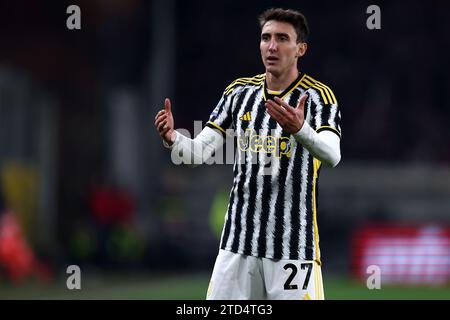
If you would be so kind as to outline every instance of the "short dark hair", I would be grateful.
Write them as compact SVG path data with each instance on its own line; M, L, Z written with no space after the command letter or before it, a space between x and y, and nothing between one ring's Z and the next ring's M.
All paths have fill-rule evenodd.
M271 8L263 12L259 17L259 21L261 29L269 21L273 20L281 22L285 22L291 24L294 28L296 32L297 36L297 43L302 42L306 42L308 38L309 33L309 29L307 21L304 15L298 11L290 9L275 8Z

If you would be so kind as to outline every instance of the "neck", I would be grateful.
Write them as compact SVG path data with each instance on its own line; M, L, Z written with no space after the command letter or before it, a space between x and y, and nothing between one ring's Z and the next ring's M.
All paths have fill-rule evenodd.
M269 72L266 72L266 77L267 87L269 90L278 91L282 91L285 89L298 77L299 71L295 68L296 69L291 69L291 71L283 74L277 75L274 74Z

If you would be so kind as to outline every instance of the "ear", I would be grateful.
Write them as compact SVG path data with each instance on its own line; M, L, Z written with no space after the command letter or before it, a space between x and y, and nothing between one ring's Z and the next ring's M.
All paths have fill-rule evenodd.
M305 42L301 42L297 44L297 57L301 57L302 56L306 53L307 49L307 43Z

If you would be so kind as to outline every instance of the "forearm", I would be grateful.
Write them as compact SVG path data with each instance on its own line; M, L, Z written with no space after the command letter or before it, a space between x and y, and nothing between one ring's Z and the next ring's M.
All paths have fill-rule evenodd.
M339 162L341 158L340 147L340 139L335 133L326 130L319 133L313 130L309 124L305 122L300 130L294 135L295 139L305 147L312 155L323 163L330 167L335 167Z
M208 127L206 127L193 139L189 138L177 131L175 131L175 142L170 146L164 143L166 147L172 150L171 154L173 162L180 165L181 163L194 166L204 163L213 155L213 153L223 145L224 139L220 133L215 130Z

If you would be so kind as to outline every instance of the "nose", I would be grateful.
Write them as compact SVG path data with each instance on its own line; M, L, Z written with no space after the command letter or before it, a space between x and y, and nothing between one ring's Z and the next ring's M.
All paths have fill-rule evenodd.
M271 52L275 52L277 49L277 45L276 41L275 41L272 39L269 44L268 50Z

